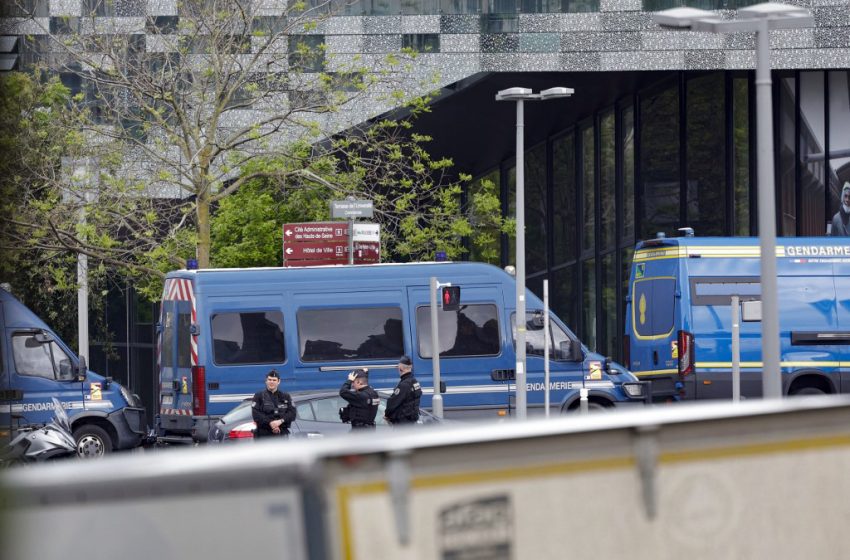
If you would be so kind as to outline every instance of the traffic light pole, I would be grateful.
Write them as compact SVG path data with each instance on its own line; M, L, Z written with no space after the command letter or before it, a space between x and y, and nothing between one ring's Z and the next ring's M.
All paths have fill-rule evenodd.
M430 303L431 325L431 342L432 364L433 383L432 412L437 418L443 418L443 400L440 391L441 382L440 377L440 350L438 320L439 320L439 313L437 307L437 295L440 285L436 277L430 277Z

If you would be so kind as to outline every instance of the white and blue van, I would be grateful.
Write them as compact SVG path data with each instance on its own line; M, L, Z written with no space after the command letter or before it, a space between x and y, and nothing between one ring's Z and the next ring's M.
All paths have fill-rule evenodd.
M88 370L84 358L78 358L62 340L36 315L7 291L0 287L0 431L9 436L18 428L47 424L53 417L53 397L57 398L68 412L79 455L85 457L100 456L115 450L137 447L147 435L148 428L144 409L138 397L117 382Z
M626 307L625 363L640 379L651 380L654 400L707 399L732 397L732 295L739 297L741 394L745 397L762 396L760 251L759 238L684 237L644 240L635 248ZM831 237L777 239L777 274L782 385L784 394L829 394L850 392L850 240Z
M189 436L194 418L219 417L263 387L264 375L273 368L279 371L285 391L338 390L351 368L368 367L371 385L380 390L393 388L398 381L397 360L404 353L412 357L415 375L424 389L422 407L430 407L433 389L429 283L431 277L461 287L461 305L456 311L439 310L441 380L447 384L443 403L448 416L495 416L511 406L512 377L516 360L513 344L515 281L507 272L488 264L456 262L242 269L179 270L166 275L158 340L159 392L158 436L164 441L178 441ZM643 386L629 371L586 349L560 319L550 315L550 402L562 412L576 408L582 383L589 390L590 403L597 408L644 401ZM531 410L544 404L544 339L541 300L527 291L527 401Z

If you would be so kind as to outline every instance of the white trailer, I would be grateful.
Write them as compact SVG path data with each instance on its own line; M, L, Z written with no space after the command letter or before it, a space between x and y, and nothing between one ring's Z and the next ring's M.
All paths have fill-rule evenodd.
M438 560L586 558L672 559L733 558L850 558L850 540L843 534L850 515L850 399L828 396L784 400L684 405L547 420L363 434L333 440L284 442L115 456L96 463L78 462L7 470L2 476L5 533L2 546L9 559L241 559L409 559Z

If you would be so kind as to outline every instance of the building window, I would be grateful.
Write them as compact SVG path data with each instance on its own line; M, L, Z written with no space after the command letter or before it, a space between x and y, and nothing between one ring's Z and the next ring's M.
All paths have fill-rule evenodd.
M514 13L497 13L483 14L480 20L480 29L482 34L509 33L517 33L519 30L519 21L518 16Z
M423 15L440 14L440 0L401 0L401 13L404 15Z
M826 234L825 208L826 202L825 169L825 161L823 157L811 157L815 154L823 154L826 149L824 72L802 72L799 76L800 83L799 154L799 176L800 208L798 234L806 236L817 236Z
M827 178L828 184L828 202L827 219L831 220L833 215L838 211L841 200L841 194L844 184L850 182L850 136L848 132L850 128L850 70L828 72L828 114L829 130Z
M582 237L581 246L583 251L593 250L595 246L596 220L595 202L596 198L595 187L595 179L596 173L595 160L594 128L591 122L580 127L581 151L581 198L582 204L581 209Z
M677 82L669 82L664 86L641 96L640 107L641 114L640 145L640 163L642 188L641 229L640 236L644 239L653 237L656 231L674 231L679 227L680 191L680 178L679 92Z
M600 319L601 331L597 351L606 356L614 356L620 346L620 327L618 303L622 299L618 297L619 274L616 265L616 252L612 252L601 257L601 303L602 315Z
M635 212L634 208L635 198L635 149L634 108L630 104L622 109L620 115L620 139L622 170L621 176L622 180L622 197L621 201L622 213L622 242L627 245L633 245L635 241Z
M583 292L581 300L582 308L582 334L581 338L590 349L595 351L597 344L597 317L596 306L597 302L596 281L596 263L595 259L590 259L582 262L582 282Z
M552 149L553 165L553 230L554 260L555 265L575 260L576 256L576 235L577 217L576 213L575 136L572 131L566 135L554 140Z
M578 294L579 279L576 272L578 266L573 265L551 271L551 280L552 308L557 316L569 327L575 331L579 322L578 319L578 307L579 303Z
M45 17L49 17L49 0L9 0L0 3L0 18L18 18Z
M440 0L440 11L442 15L465 14L478 14L482 13L482 2L487 0Z
M600 226L601 244L600 251L615 248L616 232L617 203L615 194L616 182L615 114L613 110L608 110L601 114L599 121L600 145L599 189L600 201Z
M436 53L440 52L440 45L439 34L402 34L402 47L406 49L411 49L416 52L427 53Z
M324 69L325 57L325 44L324 35L294 35L289 37L289 65L292 70L304 72L320 72Z
M750 136L749 115L749 80L745 78L734 78L732 89L732 148L733 152L730 156L733 163L733 191L734 211L733 234L739 236L748 236L751 232L750 223L751 219L750 210L750 147L749 140Z
M541 144L525 153L525 179L524 192L525 196L526 268L527 273L545 271L547 267L547 190L546 144Z
M777 206L781 216L779 234L786 236L795 236L797 227L797 208L795 164L796 158L796 129L795 125L796 103L796 86L794 77L786 77L778 80L779 97L778 110L778 122L779 150L777 155L778 163L778 171L779 195Z
M147 33L172 34L177 32L179 18L176 16L151 16L146 19L145 29Z
M692 227L699 236L713 235L718 236L726 234L726 185L725 74L720 71L687 80L686 111L687 132L686 137L686 181L687 219L685 225Z

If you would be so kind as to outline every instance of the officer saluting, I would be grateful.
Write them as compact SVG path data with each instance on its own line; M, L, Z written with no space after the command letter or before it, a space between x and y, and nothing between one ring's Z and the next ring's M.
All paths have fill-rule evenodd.
M258 392L253 396L252 405L252 417L257 426L253 436L257 438L288 435L291 422L296 419L296 411L289 394L278 390L280 379L278 372L273 369L267 373L265 383L266 389Z
M340 389L340 396L347 401L348 405L340 410L340 418L345 422L351 422L352 430L364 428L375 428L375 420L380 402L380 398L376 391L368 385L368 369L356 369L350 373Z
M392 424L409 424L416 423L419 418L419 406L422 393L420 385L413 375L411 359L407 356L402 356L399 360L398 367L400 380L392 395L388 400L385 413L385 419Z

